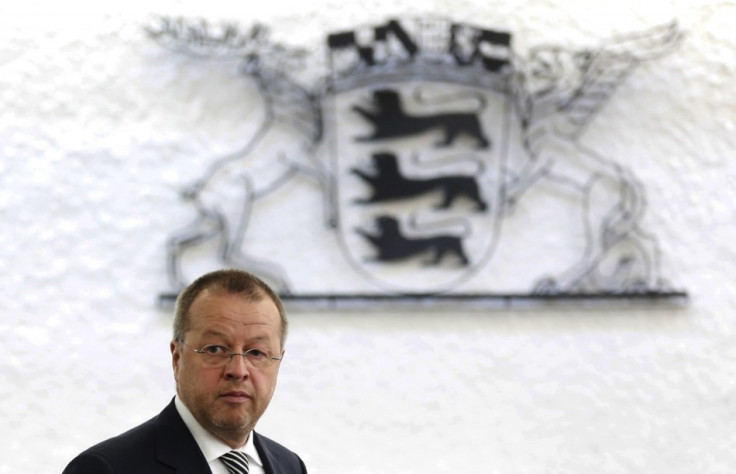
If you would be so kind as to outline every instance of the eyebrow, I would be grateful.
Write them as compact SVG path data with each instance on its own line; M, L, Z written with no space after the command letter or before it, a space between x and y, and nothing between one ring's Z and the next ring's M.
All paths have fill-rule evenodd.
M203 336L214 336L224 338L228 337L223 333L222 332L210 329L203 333Z
M223 332L212 330L207 330L201 334L200 338L204 340L208 339L213 340L213 339L218 341L223 342L227 340L227 335Z
M203 333L203 337L212 337L210 336L218 337L226 340L229 336L224 333L213 329L208 329ZM269 337L265 335L260 335L249 338L248 341L268 341Z

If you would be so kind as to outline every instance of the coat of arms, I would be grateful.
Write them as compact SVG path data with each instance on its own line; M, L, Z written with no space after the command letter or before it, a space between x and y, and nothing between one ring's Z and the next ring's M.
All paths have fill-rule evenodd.
M645 189L632 171L577 140L595 115L638 64L669 52L681 36L674 23L612 40L597 48L576 51L550 46L534 48L526 58L513 53L511 33L438 19L404 19L327 35L322 74L306 79L316 67L307 51L272 42L264 25L248 28L163 18L147 30L158 42L191 55L238 58L244 74L258 84L265 110L263 121L245 147L204 166L201 178L184 188L183 195L195 211L193 221L170 235L168 263L173 295L188 282L186 254L215 241L215 257L221 266L241 267L264 277L287 298L400 298L439 295L453 298L612 295L682 296L660 274L658 240L640 226L646 203ZM361 283L318 289L294 283L291 261L281 261L271 252L257 252L259 235L250 218L255 208L289 201L288 192L319 203L319 219L330 241L321 240L333 259L338 255L345 281ZM572 257L549 265L522 261L523 270L512 275L501 254L504 242L516 238L504 225L527 199L554 200L557 194L570 195L580 244L561 253ZM544 183L559 190L542 198L535 190ZM310 181L311 197L296 190L303 181ZM314 243L302 250L314 257Z

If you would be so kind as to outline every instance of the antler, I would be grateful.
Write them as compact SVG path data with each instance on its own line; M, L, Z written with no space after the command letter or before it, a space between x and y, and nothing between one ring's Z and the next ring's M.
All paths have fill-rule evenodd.
M167 48L190 55L210 59L242 59L241 71L258 82L266 102L269 120L278 121L289 124L308 137L311 142L316 143L321 139L321 114L318 93L292 79L295 72L304 67L304 61L308 53L306 50L274 43L269 40L267 27L256 23L245 32L237 24L225 23L213 26L202 20L187 21L181 18L159 17L150 25L145 28L149 36Z
M203 20L186 21L182 18L158 17L145 27L149 36L167 48L190 55L211 58L240 58L252 54L267 42L268 31L266 27L257 23L250 27L249 31L244 31L235 23L223 23L216 25L212 25Z

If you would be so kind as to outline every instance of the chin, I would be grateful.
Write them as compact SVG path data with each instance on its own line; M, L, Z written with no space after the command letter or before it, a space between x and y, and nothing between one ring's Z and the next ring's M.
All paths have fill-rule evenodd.
M233 413L223 414L220 416L215 416L213 420L214 424L220 428L234 431L241 430L249 431L249 428L255 424L253 417L249 414Z

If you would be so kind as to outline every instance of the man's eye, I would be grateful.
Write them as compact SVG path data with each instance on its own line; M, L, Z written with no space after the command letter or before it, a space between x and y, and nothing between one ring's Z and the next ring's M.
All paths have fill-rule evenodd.
M214 345L209 345L202 348L202 352L206 353L207 354L213 354L217 355L229 353L228 349L222 346Z
M264 352L260 350L256 349L252 349L247 352L247 353L249 357L256 359L266 358L267 354Z

